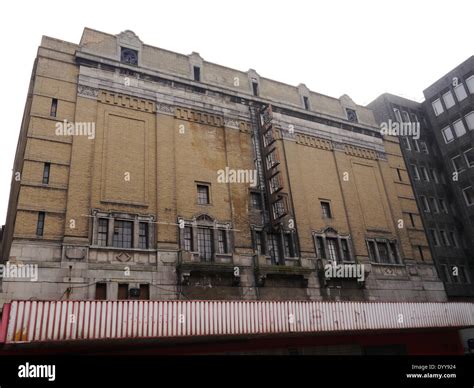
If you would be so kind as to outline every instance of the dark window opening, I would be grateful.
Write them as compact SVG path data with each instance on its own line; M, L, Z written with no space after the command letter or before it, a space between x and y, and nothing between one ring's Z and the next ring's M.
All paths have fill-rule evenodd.
M316 239L316 243L317 257L321 259L325 259L326 257L323 240L323 237L317 236Z
M148 223L142 222L140 222L139 225L139 248L143 249L147 249L149 247L148 234Z
M108 219L103 218L99 218L101 219L98 219L98 226L97 241L97 245L102 246L107 246L108 232L108 225L109 223Z
M43 177L42 182L44 184L49 184L50 173L50 169L51 165L50 163L44 163Z
M226 232L225 230L219 229L218 232L218 243L219 253L228 253L227 243Z
M140 284L139 293L140 293L138 299L143 300L148 300L150 299L149 294L149 284Z
M131 49L122 47L121 50L121 62L132 65L138 65L138 51Z
M129 299L128 284L119 284L118 287L118 300L125 300Z
M130 221L116 220L114 225L113 244L114 247L127 248L132 248L133 244L133 222Z
M201 71L200 67L196 66L194 66L193 69L194 76L194 80L199 82L201 79Z
M206 261L212 261L212 230L209 228L198 228L198 246L199 256L201 260Z
M409 213L410 220L411 222L411 226L413 227L417 226L415 224L414 215L413 213Z
M321 201L321 207L323 218L332 218L332 214L331 210L330 203L325 201Z
M205 185L198 184L197 186L198 200L198 204L208 204L210 203L209 192L209 186Z
M51 103L50 114L51 117L56 117L57 115L58 100L55 98L53 98Z
M39 236L43 236L44 231L45 217L45 212L39 212L38 215L36 231L36 235Z
M261 194L257 192L251 192L250 194L251 204L251 208L255 210L262 210L262 201Z
M96 283L95 298L95 300L107 300L107 284L105 283Z
M184 226L184 247L185 251L193 251L193 242L192 229L190 226L186 226L185 228Z
M328 250L328 259L333 261L338 262L340 261L340 257L338 248L337 239L333 238L326 238L326 242Z
M307 96L305 96L303 97L304 105L305 110L309 110L309 100Z
M253 94L254 96L258 96L259 94L259 90L258 83L256 81L252 81L252 86Z
M383 263L390 263L389 254L386 243L377 243L377 246L379 254L380 262Z
M346 112L348 121L357 123L358 121L357 115L355 110L347 108L346 107Z

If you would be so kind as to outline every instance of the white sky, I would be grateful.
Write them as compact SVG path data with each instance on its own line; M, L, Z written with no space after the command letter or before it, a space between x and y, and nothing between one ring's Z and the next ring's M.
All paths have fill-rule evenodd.
M213 1L209 0L125 1L82 0L78 2L41 0L25 1L15 0L2 2L0 29L2 53L7 56L0 62L1 86L0 116L2 120L0 139L0 225L5 222L13 162L31 70L42 34L79 44L84 26L114 34L130 28L147 44L186 54L196 51L206 60L243 71L253 67L261 76L294 85L304 83L312 90L335 97L347 94L358 104L365 105L386 91L419 101L423 99L422 91L446 73L473 54L474 1L470 0L431 1L399 0L393 2L361 0L286 0L266 0Z

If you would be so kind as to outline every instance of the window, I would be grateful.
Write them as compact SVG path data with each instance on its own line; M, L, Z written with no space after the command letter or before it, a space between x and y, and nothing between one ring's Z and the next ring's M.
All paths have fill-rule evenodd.
M201 70L199 66L193 66L193 70L194 80L199 82L201 79Z
M193 251L193 241L192 228L189 226L185 226L183 231L184 243L184 250L187 251Z
M259 89L258 85L259 86L257 81L255 80L253 80L252 83L252 88L253 94L254 96L258 96L259 94Z
M474 94L474 75L471 75L466 81L467 86L471 94Z
M377 252L376 248L375 243L374 241L369 240L367 241L368 249L369 256L371 260L371 261L375 262L378 261L377 256Z
M415 113L411 113L412 122L417 123L419 122L417 115Z
M402 122L402 118L400 112L400 110L396 108L393 109L395 116L396 120L401 123Z
M149 300L149 284L140 284L139 292L139 296L138 299L141 300Z
M257 192L251 192L250 195L251 204L251 208L255 210L262 210L262 201L261 194Z
M330 206L330 202L325 201L321 201L321 206L322 214L323 218L328 219L332 218L332 215Z
M458 270L459 279L461 283L470 283L467 271L465 267L463 266L459 266L459 272Z
M351 257L349 247L348 240L346 239L341 239L341 245L343 256L343 260L346 261L351 261Z
M198 230L198 250L200 259L206 261L211 261L212 259L212 230L209 228L204 228L200 227Z
M328 259L334 261L339 262L339 256L337 240L336 238L326 238L326 242L328 250Z
M96 283L95 296L95 300L107 300L107 284L105 283Z
M121 49L121 62L132 65L138 65L138 51L131 49L123 47Z
M390 258L391 262L395 263L399 263L398 252L397 246L395 242L389 242L389 246Z
M420 166L421 174L423 178L424 181L429 182L430 180L427 168L423 166Z
M464 117L466 121L467 125L469 129L470 130L474 130L474 111L473 111L464 116Z
M456 134L457 137L461 137L462 136L466 133L466 129L462 120L460 119L453 123L454 130Z
M319 236L316 236L316 251L317 257L321 259L325 259L326 257L324 246L323 237Z
M408 123L409 121L410 123L410 118L408 112L404 111L402 111L402 115L403 121Z
M446 203L446 201L444 199L440 198L439 201L441 211L445 213L448 213L448 209Z
M439 273L441 280L445 283L446 283L450 282L450 278L449 271L446 265L442 265L441 264Z
M36 235L39 236L43 236L44 231L45 217L45 212L39 212L38 215L36 231Z
M255 250L256 250L258 254L265 254L265 251L263 241L263 232L261 231L256 231L255 234Z
M218 237L218 248L219 253L223 254L228 253L226 231L222 229L220 229L217 231Z
M144 222L140 222L139 225L139 248L142 249L148 249L149 246L148 241L148 223Z
M409 139L406 137L401 137L402 142L405 149L407 150L411 150L411 147Z
M125 300L129 299L128 284L119 284L118 287L118 300Z
M420 152L420 147L418 141L415 139L413 139L414 148L416 152Z
M43 176L42 183L45 184L49 184L50 173L50 169L51 165L50 163L44 163Z
M440 246L440 243L437 232L435 229L431 229L429 230L431 238L435 246Z
M114 247L127 248L132 248L133 244L133 221L115 220L114 224L113 245Z
M444 246L449 246L451 245L448 238L446 231L442 230L440 230L440 232L441 240Z
M454 140L454 136L452 132L451 127L447 126L449 127L446 127L441 131L444 139L446 144Z
M387 248L387 244L384 242L377 242L377 244L376 245L378 250L380 262L383 263L390 263L389 254L389 252Z
M294 257L296 256L295 252L295 248L292 236L290 233L285 233L284 236L284 240L285 256L288 257Z
M396 169L398 178L399 181L403 181L402 178L400 169L396 168L398 169Z
M271 152L267 154L266 158L266 162L267 170L268 170L272 169L275 165L279 164L276 155L277 152L276 149Z
M198 200L198 204L202 205L209 204L210 204L209 190L209 186L208 185L198 184L197 187Z
M436 169L432 168L431 170L431 174L433 179L435 183L439 183L439 181Z
M430 208L427 200L425 196L419 196L423 212L430 212Z
M346 109L346 113L348 121L357 123L358 121L357 115L355 110L347 108Z
M464 169L462 165L462 160L460 155L457 155L451 159L454 170L454 171L459 172L463 171Z
M267 251L269 254L271 258L272 264L278 265L282 264L281 259L278 234L270 233L267 236L268 247Z
M420 175L418 169L416 165L412 164L411 167L412 167L413 175L414 179L416 180L420 180Z
M429 198L430 203L430 207L434 213L439 213L439 211L438 204L436 199L432 197Z
M420 147L422 152L426 154L429 154L429 152L426 142L422 141L420 141Z
M410 220L412 228L413 227L415 227L414 214L412 213L408 213L409 215Z
M469 150L464 151L464 157L466 161L467 166L470 167L474 167L474 150L473 148L467 149Z
M451 92L452 91L449 91L442 95L446 108L448 109L455 105L454 97L453 96Z
M309 98L307 96L303 96L303 98L304 106L305 110L309 110L310 109L309 106Z
M454 246L455 247L459 247L459 245L456 234L454 231L451 231L449 232L450 238Z
M423 261L425 260L424 256L423 247L419 245L418 244L418 249L421 260Z
M109 220L105 218L99 218L98 221L97 243L97 245L102 246L107 246L108 230L108 228Z
M458 84L458 85L454 87L454 91L458 101L460 101L464 100L467 96L467 94L464 85L461 83Z
M440 99L438 99L434 101L433 100L432 105L433 109L436 116L439 116L444 110L441 103Z
M470 206L474 204L474 191L472 187L473 186L466 187L468 188L463 189L463 194L465 201L468 206Z
M55 98L53 98L51 102L50 112L50 116L52 117L56 117L57 115L58 100Z

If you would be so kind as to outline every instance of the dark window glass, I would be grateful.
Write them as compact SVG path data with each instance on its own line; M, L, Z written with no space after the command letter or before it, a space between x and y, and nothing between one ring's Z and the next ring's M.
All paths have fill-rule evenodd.
M373 262L376 262L377 260L376 250L375 243L374 241L368 241L368 250L370 258Z
M193 67L194 75L194 80L199 82L201 80L200 67L196 66Z
M332 218L332 214L329 202L321 201L321 207L323 218Z
M132 248L133 244L133 222L129 221L116 220L114 225L113 244L114 247L127 248Z
M51 117L56 117L57 115L58 100L55 98L53 98L51 103L50 114Z
M346 108L346 112L348 121L354 122L358 122L358 120L357 116L356 111L352 109Z
M198 204L208 204L210 203L209 196L209 186L205 185L197 185L198 200Z
M139 248L143 249L147 249L148 247L148 227L149 227L148 223L142 222L140 222L139 225Z
M389 245L390 251L390 255L394 263L398 263L398 256L397 247L395 242L390 242Z
M190 226L186 226L185 228L184 226L184 249L187 251L193 251L193 242L192 229Z
M43 177L42 182L44 184L49 184L50 172L50 167L51 167L50 163L44 163Z
M350 251L349 248L348 241L345 239L340 239L343 253L343 260L346 261L351 261Z
M303 97L304 105L305 110L309 110L309 101L308 97L305 96Z
M107 246L108 230L108 223L109 223L108 219L102 218L101 217L98 221L98 225L97 244L100 246Z
M220 230L222 229L218 230L218 241L219 253L228 253L227 245L226 232L225 230Z
M338 262L340 259L338 248L337 239L333 238L326 238L326 242L328 249L328 259L334 261Z
M378 244L377 242L377 246L379 254L380 262L383 263L390 263L389 254L386 243L379 242Z
M258 254L265 254L263 242L263 233L260 231L256 231L255 234L255 248Z
M212 261L212 233L211 229L207 228L198 228L198 249L200 258L205 261Z
M278 235L274 234L267 234L268 246L268 252L272 260L272 263L277 265L282 264L281 261L280 249L279 244L279 239Z
M38 236L43 236L44 230L45 216L45 212L39 212L38 215L37 223L36 234Z
M132 65L138 65L138 51L131 49L122 47L121 50L121 62Z
M326 252L324 249L324 247L323 238L319 236L316 236L316 253L320 259L325 259L326 257Z
M263 209L262 208L261 194L256 192L252 192L250 193L251 205L252 209L259 210Z
M254 81L253 80L252 85L253 95L258 97L259 93L258 83Z
M284 242L285 256L288 257L294 257L296 256L295 251L294 241L290 233L285 233L284 236Z

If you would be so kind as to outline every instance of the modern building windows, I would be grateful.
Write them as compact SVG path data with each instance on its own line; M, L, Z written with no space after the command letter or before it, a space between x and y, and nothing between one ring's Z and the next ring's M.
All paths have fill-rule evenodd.
M431 170L430 168L431 174L431 175L435 183L439 183L438 175L436 169L432 168Z
M463 189L463 194L465 201L465 203L468 205L466 206L470 206L474 204L474 191L472 187L473 186L470 186Z
M411 150L411 145L409 140L408 137L401 137L401 140L403 145L406 150Z
M453 96L450 90L444 94L443 95L443 100L447 109L448 109L455 105L454 97Z
M427 168L423 166L420 166L421 176L422 176L424 181L429 182L430 180L429 174Z
M449 127L446 127L441 130L443 137L445 141L445 143L448 143L454 140L454 136L451 127L447 126Z
M444 110L440 99L438 99L434 101L433 100L432 105L433 109L436 116L439 116Z
M437 199L433 197L430 197L429 200L430 205L430 209L435 213L439 213L439 209Z
M50 175L50 171L51 165L50 163L44 163L43 174L42 183L45 184L49 184Z
M417 139L413 139L414 149L416 152L420 152L420 147L418 142Z
M451 159L452 165L455 172L460 172L464 170L462 163L462 159L460 155L457 155Z
M448 210L447 205L445 199L440 198L439 200L440 208L441 212L448 213Z
M133 221L115 220L114 224L113 239L113 246L121 248L133 248Z
M414 179L416 180L420 180L420 176L419 171L416 165L412 164L411 167L412 167L413 175Z
M419 196L423 212L430 212L430 209L427 198L424 196Z
M39 236L43 236L44 232L45 216L45 212L39 212L38 214L36 230L36 235Z
M432 241L435 246L440 246L440 242L437 231L434 229L430 229L429 232L430 232L430 236Z
M472 111L465 115L464 117L466 121L467 125L469 129L470 130L474 130L474 111Z
M197 184L197 200L198 204L203 205L211 204L210 203L210 189L209 185L205 184Z
M321 205L322 217L326 219L328 219L332 218L332 214L331 209L330 202L326 201L321 201L320 203Z
M461 137L462 136L466 133L466 129L462 120L461 118L453 123L454 130L456 134L457 137Z
M451 240L454 246L455 247L459 247L459 244L456 233L454 231L450 231L449 234Z
M396 120L401 123L402 122L402 118L400 112L400 110L396 108L393 109Z
M449 246L451 245L449 241L448 236L445 230L440 230L441 241L444 246Z
M55 98L53 98L51 102L50 112L50 116L53 117L57 117L58 100Z
M468 88L470 93L473 94L474 94L474 74L467 79L466 80L466 84Z
M457 99L459 102L465 99L467 96L466 90L463 84L461 83L458 84L458 85L454 87L454 91Z
M474 167L474 150L473 148L469 148L463 152L466 163L468 167Z

